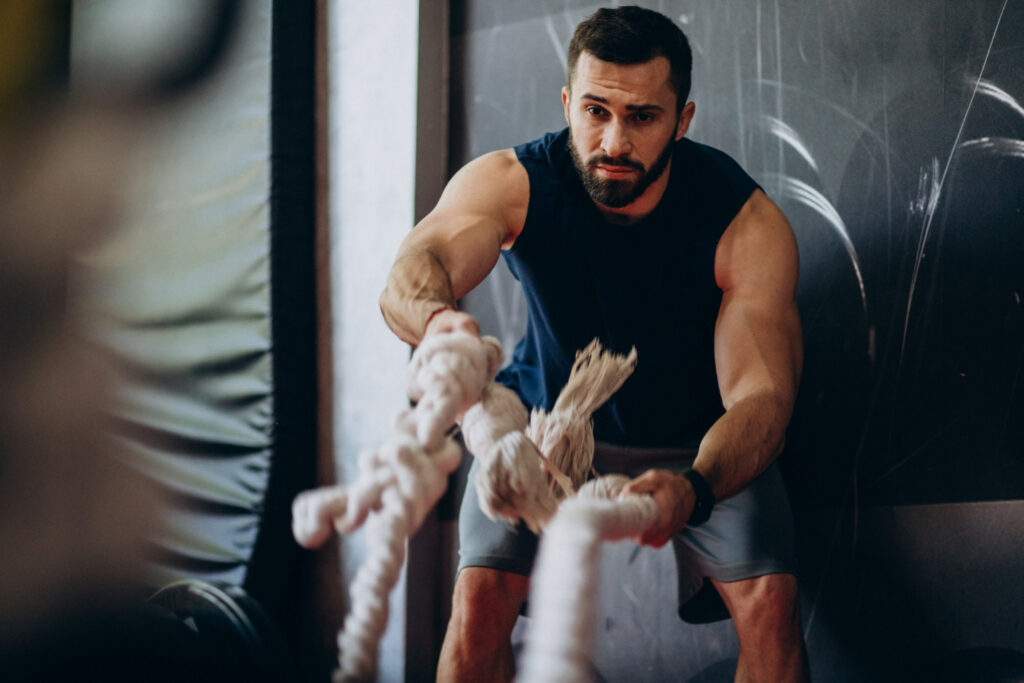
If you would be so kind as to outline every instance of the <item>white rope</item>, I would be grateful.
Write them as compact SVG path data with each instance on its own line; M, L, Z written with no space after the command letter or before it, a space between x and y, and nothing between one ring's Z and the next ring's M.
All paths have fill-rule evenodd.
M457 468L461 460L461 447L445 435L461 413L476 402L503 360L503 351L497 339L476 337L463 332L429 337L414 354L407 373L407 391L418 403L414 409L402 411L395 419L393 436L378 449L360 453L358 479L348 487L338 486L300 493L293 505L293 532L300 545L311 548L320 546L329 538L332 527L343 534L359 528L368 518L367 555L350 588L351 610L338 637L340 669L334 673L335 681L370 680L375 674L379 642L388 621L388 597L398 579L405 559L405 543L446 489L448 475Z
M335 681L368 680L374 677L379 643L387 623L389 595L397 581L405 558L405 543L444 492L448 475L458 467L462 450L445 434L460 416L466 448L481 462L474 482L482 510L492 518L515 522L521 519L537 532L549 523L561 497L570 495L590 470L593 454L591 414L626 381L636 363L635 348L626 358L602 350L596 340L578 354L568 382L549 414L542 410L534 412L528 426L526 410L514 392L491 381L504 355L497 339L458 333L429 336L414 352L407 374L408 392L418 405L397 415L393 435L382 447L360 454L358 479L348 487L337 486L301 493L293 505L293 533L302 546L316 548L328 540L332 529L348 534L369 520L367 557L350 586L351 610L338 637L340 669L334 673ZM590 521L574 533L571 521L583 499L567 500L558 537L578 538L569 542L583 549L592 535ZM625 512L598 512L601 528L611 527ZM608 500L599 502L607 511L618 507ZM530 436L542 443L540 451Z
M574 489L582 485L590 473L594 449L591 415L617 391L634 370L637 357L635 346L626 357L602 349L599 340L595 339L577 354L568 381L561 391L550 414L539 408L532 410L527 435L548 458L552 466L569 477Z
M547 484L543 460L536 447L523 432L527 425L527 413L518 396L511 390L501 384L492 383L484 391L480 402L466 411L462 423L462 432L467 449L481 462L474 480L481 509L492 519L500 519L512 524L522 518L532 530L538 531L554 512L557 502Z
M599 577L600 543L641 535L658 518L658 506L650 495L630 496L622 500L614 500L629 478L621 475L609 475L583 484L576 497L563 502L542 535L536 564L531 580L530 611L531 621L528 631L518 679L532 683L588 682L593 678L588 672L595 619L595 600Z

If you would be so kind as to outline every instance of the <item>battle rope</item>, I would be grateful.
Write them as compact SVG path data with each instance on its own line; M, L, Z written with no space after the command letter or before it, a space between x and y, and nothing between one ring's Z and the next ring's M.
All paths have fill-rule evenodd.
M355 530L369 517L367 555L350 588L351 608L338 639L340 668L334 674L335 681L370 680L375 674L379 642L388 621L388 597L399 577L405 557L405 543L446 489L448 475L460 465L461 447L445 434L461 412L477 402L484 387L491 381L503 358L502 346L493 338L480 339L464 332L428 337L418 348L407 371L407 392L418 403L414 409L401 412L394 422L394 434L381 448L360 453L358 479L348 487L338 486L301 493L293 503L293 533L300 544L309 548L321 546L330 536L331 527L344 534Z
M375 674L378 646L388 620L388 597L398 579L405 557L405 543L446 489L447 476L459 466L462 450L446 433L460 416L466 448L481 462L475 482L482 510L492 518L514 522L521 519L537 531L549 522L561 498L572 493L590 469L593 455L592 413L630 376L636 361L635 349L626 358L603 350L596 340L578 353L569 380L550 414L535 410L528 425L525 409L514 392L491 381L504 356L499 341L458 332L428 337L415 351L407 375L407 391L418 404L396 416L393 436L379 448L360 454L358 479L348 487L337 486L301 493L293 505L293 533L303 547L319 547L329 538L332 527L343 534L356 530L369 516L368 553L350 588L352 608L338 637L340 669L335 672L335 681L368 680ZM543 456L529 435L542 442Z
M570 477L574 489L579 488L591 472L594 449L594 439L590 416L615 393L635 369L637 355L634 347L626 357L603 350L596 338L582 350L578 352L568 380L558 396L550 414L537 407L532 412L526 434L549 459L553 467Z
M658 507L652 497L645 495L629 496L621 500L615 499L629 478L622 475L608 475L583 484L576 497L563 501L541 538L536 565L531 579L530 612L531 621L526 634L526 641L518 679L532 683L581 683L592 680L588 666L595 620L595 595L598 587L599 551L602 542L638 536L658 518Z

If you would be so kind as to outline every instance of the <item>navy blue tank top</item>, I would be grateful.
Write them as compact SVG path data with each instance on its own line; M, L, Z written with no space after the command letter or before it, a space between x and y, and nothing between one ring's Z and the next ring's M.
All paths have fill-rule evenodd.
M675 146L667 190L653 213L631 226L607 223L582 186L568 150L567 129L514 148L529 176L530 195L525 227L510 249L502 252L511 271L522 285L528 308L527 330L515 349L512 362L496 378L516 391L527 405L550 409L568 378L576 352L597 336L605 347L624 354L635 346L639 355L636 370L617 393L593 416L596 439L626 446L695 447L713 422L724 412L715 374L713 334L722 294L714 279L714 251L725 229L758 185L727 154L684 138Z

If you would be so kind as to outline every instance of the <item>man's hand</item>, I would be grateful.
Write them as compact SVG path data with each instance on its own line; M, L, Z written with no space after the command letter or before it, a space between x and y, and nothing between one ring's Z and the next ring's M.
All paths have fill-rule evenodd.
M636 541L640 544L661 547L684 528L692 513L695 503L695 494L689 481L685 478L665 470L650 470L625 485L620 494L620 498L630 495L648 494L653 497L659 508L659 516L657 522L647 529Z
M472 315L452 308L445 308L434 314L428 322L424 331L423 337L435 334L448 333L458 331L463 331L480 337L480 328L478 323Z

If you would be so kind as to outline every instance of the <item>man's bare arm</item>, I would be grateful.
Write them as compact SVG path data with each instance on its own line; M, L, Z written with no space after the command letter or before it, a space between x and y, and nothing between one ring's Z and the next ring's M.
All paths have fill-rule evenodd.
M802 336L795 298L799 264L796 241L785 215L762 192L756 191L719 243L714 272L724 295L715 329L715 352L719 386L726 412L703 438L694 467L705 476L718 501L740 492L772 463L784 447L785 431L793 411L802 365Z
M467 315L454 312L456 301L481 282L495 265L502 249L511 245L523 226L529 199L529 182L526 172L511 150L503 150L482 156L461 169L449 182L434 210L411 231L401 245L380 298L381 309L388 326L401 338L414 346L420 342L426 332L427 321L431 322L431 330L459 328L480 332L474 320ZM442 311L449 306L453 311Z
M799 266L796 242L786 217L762 192L756 190L727 229L716 250L715 275L723 296L715 331L715 355L719 386L726 413L714 423L703 439L693 466L707 481L717 501L742 491L774 461L784 445L785 431L791 416L802 366L802 341L795 294ZM660 505L662 519L639 540L659 547L685 526L694 508L695 494L689 480L666 471L651 470L629 484L623 493L650 493Z

